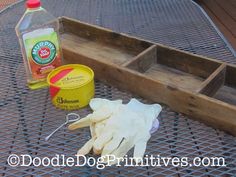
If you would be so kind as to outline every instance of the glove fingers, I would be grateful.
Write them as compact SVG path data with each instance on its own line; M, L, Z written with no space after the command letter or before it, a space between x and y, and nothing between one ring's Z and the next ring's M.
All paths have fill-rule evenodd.
M96 123L95 128L95 132L97 137L101 135L104 130L104 128L106 124L106 120L102 121L98 123Z
M68 128L70 130L74 130L80 128L86 127L90 125L91 122L95 122L95 123L106 119L110 116L111 112L109 111L104 111L100 110L102 111L95 111L94 113L90 114L84 118L81 119L69 125Z
M77 154L80 155L84 155L88 154L91 150L93 146L93 144L95 140L95 138L93 138L89 140L82 148L78 150Z
M93 154L98 155L100 155L102 152L102 150L98 150L94 148L93 149Z
M110 117L109 116L112 114L111 110L107 109L100 109L102 110L97 110L92 113L94 114L91 114L90 119L92 122L98 122L106 119Z
M133 146L133 143L129 140L124 139L118 148L111 153L111 155L113 155L117 158L121 157L120 158L124 157Z
M133 157L135 158L136 163L139 163L143 158L146 148L147 142L145 141L139 141L139 142L135 144Z
M97 137L97 138L94 143L94 146L93 146L96 151L98 151L102 150L106 143L108 143L112 138L112 132L110 131L111 132L106 132Z
M89 116L86 117L81 119L69 125L68 128L70 130L74 130L78 128L81 128L86 127L90 125L90 120Z
M95 124L96 123L91 123L90 126L90 133L92 138L95 138L96 137Z
M115 150L116 150L122 141L123 138L121 137L114 137L110 142L106 144L104 148L103 147L102 156L104 156L110 154Z

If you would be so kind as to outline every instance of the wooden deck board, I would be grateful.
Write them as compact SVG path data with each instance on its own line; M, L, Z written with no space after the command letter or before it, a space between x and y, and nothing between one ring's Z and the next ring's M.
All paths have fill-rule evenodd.
M236 1L234 0L228 0L230 4L234 6L235 8L236 6Z
M216 2L222 9L223 10L232 18L232 21L233 19L235 23L236 17L236 11L235 6L231 5L233 4L229 2L228 3L224 1L220 0L216 0Z
M234 0L229 0L225 1L219 0L196 0L197 3L203 8L213 21L226 38L235 50L236 50L236 1Z

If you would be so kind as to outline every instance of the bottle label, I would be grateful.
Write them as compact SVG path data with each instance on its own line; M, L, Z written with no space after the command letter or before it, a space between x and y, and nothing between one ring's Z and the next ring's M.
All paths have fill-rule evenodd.
M39 79L46 78L48 73L55 68L61 65L61 59L59 47L58 37L56 32L51 28L46 28L48 29L39 29L29 33L25 34L24 35L23 37L26 54L28 61L29 68L31 72L34 79Z
M41 41L37 43L33 46L31 53L33 61L37 64L43 65L48 64L50 64L55 59L56 53L56 48L54 44L52 42L48 41Z

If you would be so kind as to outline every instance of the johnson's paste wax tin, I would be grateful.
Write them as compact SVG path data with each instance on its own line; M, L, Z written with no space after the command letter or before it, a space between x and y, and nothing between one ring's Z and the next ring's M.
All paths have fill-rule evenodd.
M94 97L94 72L88 67L84 65L76 64L68 64L70 65L65 65L57 68L50 73L47 78L47 81L49 85L50 94L52 99L52 102L56 107L67 110L73 110L81 108L89 104L90 99Z

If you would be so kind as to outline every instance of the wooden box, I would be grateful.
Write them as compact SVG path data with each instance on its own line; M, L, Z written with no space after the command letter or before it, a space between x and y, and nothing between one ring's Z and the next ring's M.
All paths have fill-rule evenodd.
M211 126L225 131L236 136L236 66L224 63L208 58L192 54L175 49L169 47L135 38L124 34L119 34L109 30L77 21L73 19L62 17L60 21L63 27L61 30L61 36L63 52L65 63L78 63L86 65L90 67L94 70L96 78L114 86L132 92L152 101L168 105L174 110L185 114L189 117L200 121Z

